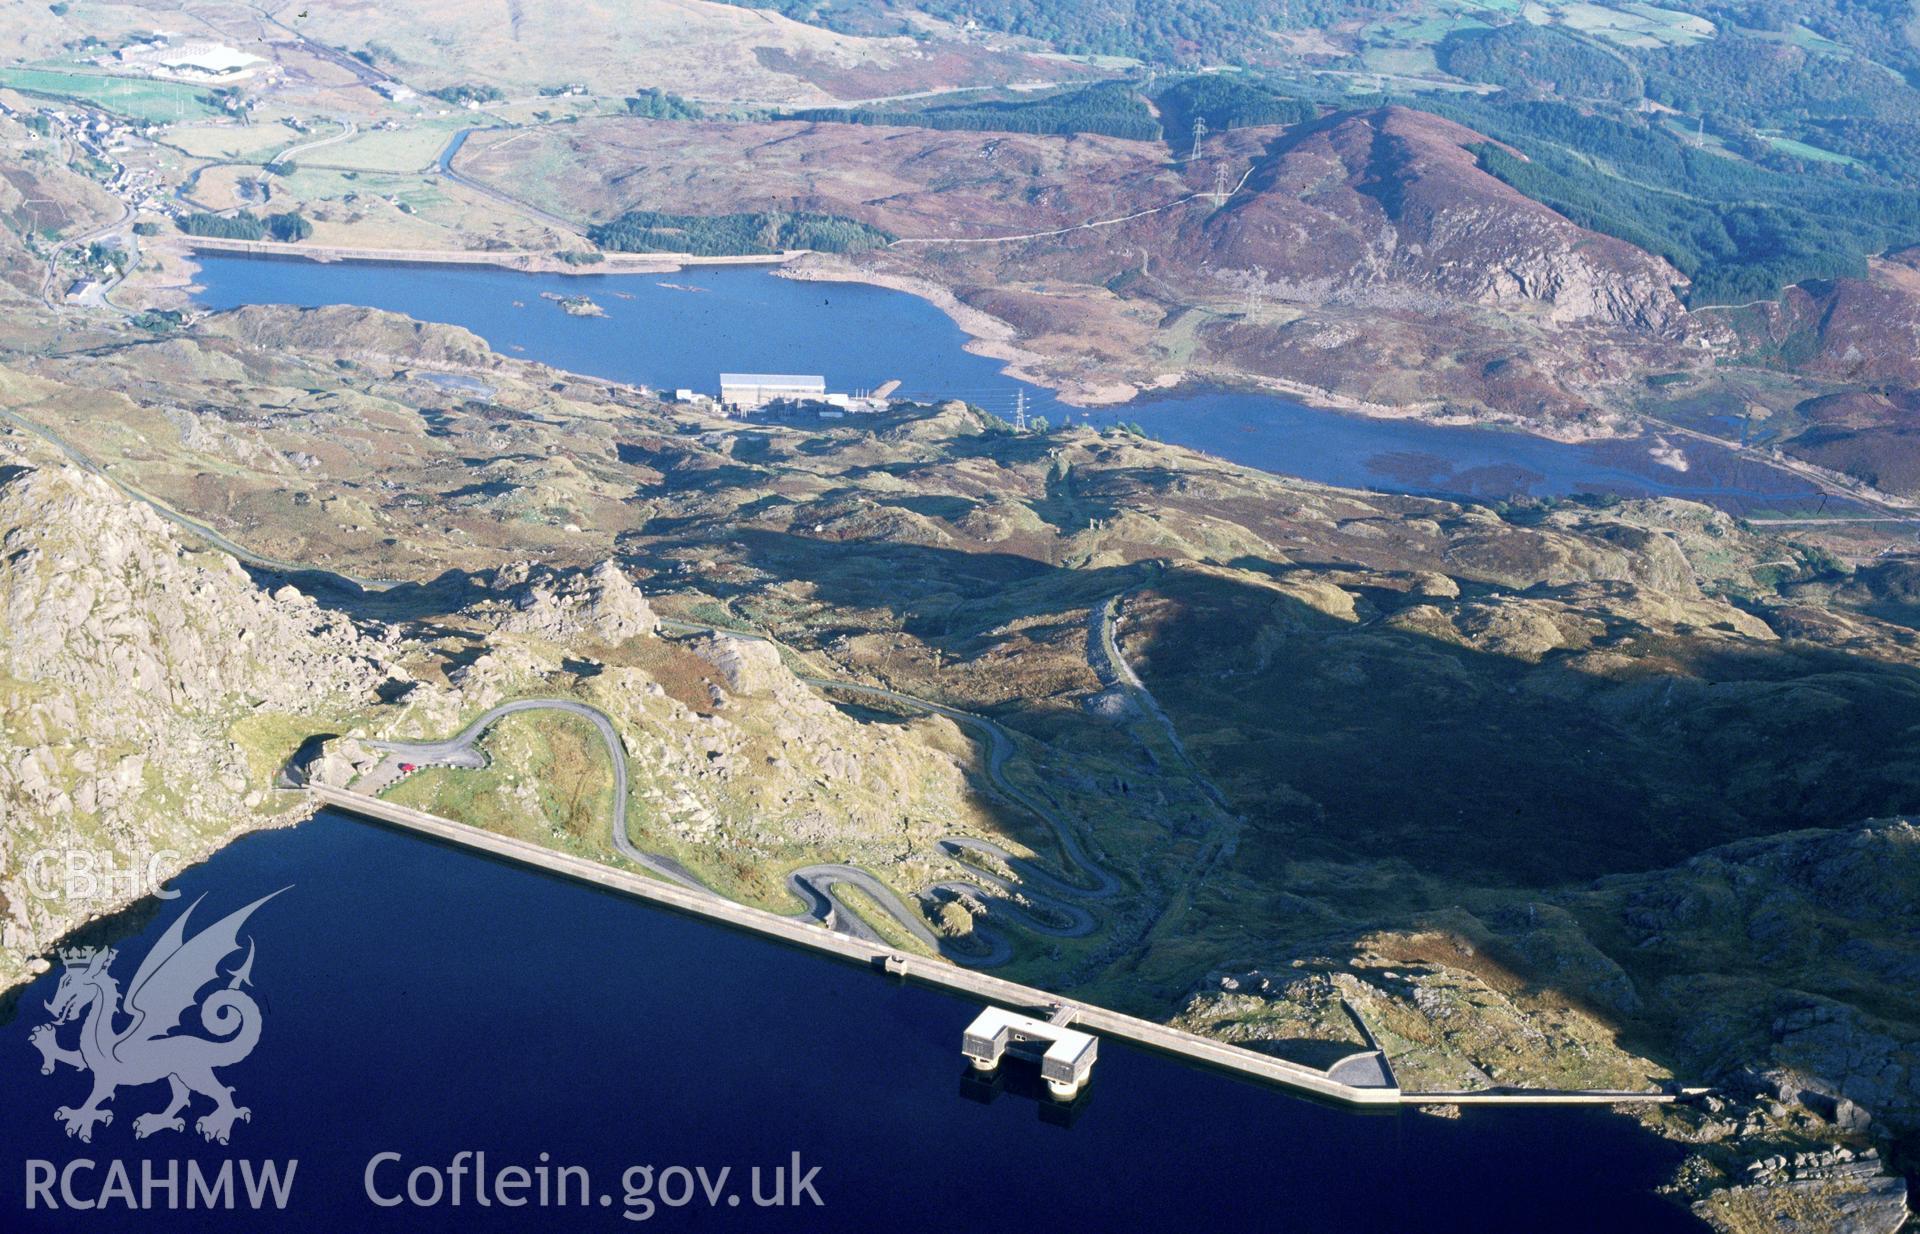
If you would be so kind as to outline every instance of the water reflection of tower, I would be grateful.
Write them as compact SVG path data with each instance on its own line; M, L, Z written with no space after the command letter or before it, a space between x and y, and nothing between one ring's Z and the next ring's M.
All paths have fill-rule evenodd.
M1073 1099L1063 1100L1051 1095L1035 1067L1014 1065L991 1073L982 1073L969 1066L960 1078L959 1093L963 1099L981 1105L991 1104L1003 1093L1033 1101L1036 1106L1038 1119L1045 1124L1068 1129L1083 1115L1091 1100L1092 1088L1083 1088Z

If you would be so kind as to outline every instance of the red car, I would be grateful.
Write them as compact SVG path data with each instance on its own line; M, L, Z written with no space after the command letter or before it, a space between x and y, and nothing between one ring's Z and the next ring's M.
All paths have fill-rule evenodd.
M418 769L415 764L402 762L398 767L402 773L411 773Z

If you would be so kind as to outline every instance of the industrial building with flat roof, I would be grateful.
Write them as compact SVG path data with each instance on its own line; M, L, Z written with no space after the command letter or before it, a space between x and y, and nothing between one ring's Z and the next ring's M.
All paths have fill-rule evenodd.
M772 402L785 401L825 401L827 384L823 376L807 375L722 373L720 377L720 402L727 407L742 410L754 410Z

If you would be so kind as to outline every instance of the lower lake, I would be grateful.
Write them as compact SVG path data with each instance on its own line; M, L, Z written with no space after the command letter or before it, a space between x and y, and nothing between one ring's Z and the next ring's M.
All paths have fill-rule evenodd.
M786 279L754 266L691 267L676 274L596 276L530 274L485 267L336 263L202 256L199 302L214 309L259 304L370 306L469 328L499 351L580 373L657 388L715 392L722 371L821 374L831 390L858 392L897 380L904 398L961 398L997 414L1010 415L1017 395L1053 421L1136 422L1157 438L1276 473L1338 485L1431 495L1494 498L1588 494L1675 497L1707 502L1738 513L1846 510L1850 503L1824 499L1811 481L1728 446L1675 437L1569 444L1508 430L1445 427L1314 409L1270 394L1207 390L1154 397L1113 409L1081 410L1059 403L1049 391L1007 377L998 362L964 350L968 338L949 317L924 300L880 287ZM571 316L551 297L592 297L605 316Z

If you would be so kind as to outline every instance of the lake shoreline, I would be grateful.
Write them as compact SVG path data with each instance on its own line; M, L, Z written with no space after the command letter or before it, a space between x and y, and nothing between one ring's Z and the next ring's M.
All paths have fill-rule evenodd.
M195 237L181 234L147 239L145 249L169 259L168 277L155 278L152 266L139 268L128 278L142 293L143 308L180 309L196 307L202 258L241 258L260 261L401 268L493 269L516 273L576 276L645 276L676 273L692 267L778 266L796 259L798 253L709 257L684 254L607 254L603 261L585 265L564 261L551 252L527 250L399 250Z
M157 247L230 256L297 259L320 263L345 262L397 265L494 267L525 272L589 275L670 273L692 266L735 266L780 265L803 255L798 252L713 256L687 254L602 252L600 261L585 263L569 262L556 254L562 250L428 250L368 248L297 242L254 241L180 235Z
M1567 445L1632 440L1651 430L1649 424L1629 419L1587 429L1548 425L1534 419L1501 413L1479 416L1446 414L1438 401L1396 405L1362 400L1284 378L1238 371L1166 373L1147 383L1119 379L1076 383L1053 371L1061 359L1020 345L1016 329L1003 320L966 304L944 286L925 279L865 269L808 250L762 255L608 254L605 261L586 266L569 263L547 253L519 250L385 250L180 236L151 246L194 268L198 255L398 267L490 268L522 273L587 277L663 274L701 267L767 266L775 277L808 282L860 284L911 295L938 309L968 336L967 352L1001 363L1008 378L1053 391L1062 403L1079 408L1111 408L1196 387L1273 395L1319 410L1453 428L1485 428L1518 431ZM157 288L191 298L192 282L175 281Z
M1447 428L1484 428L1522 432L1566 445L1635 440L1653 427L1637 419L1625 418L1589 428L1550 425L1521 416L1495 412L1480 416L1447 414L1439 400L1397 405L1352 398L1308 383L1236 370L1172 372L1143 383L1120 379L1074 384L1051 370L1061 359L1018 345L1018 333L1008 322L964 303L943 285L922 278L870 270L810 253L782 263L774 276L801 281L862 284L913 295L940 310L969 336L968 352L1005 363L1007 376L1055 391L1062 403L1077 407L1110 409L1156 395L1176 395L1184 389L1201 388L1280 396L1316 410L1420 423Z

